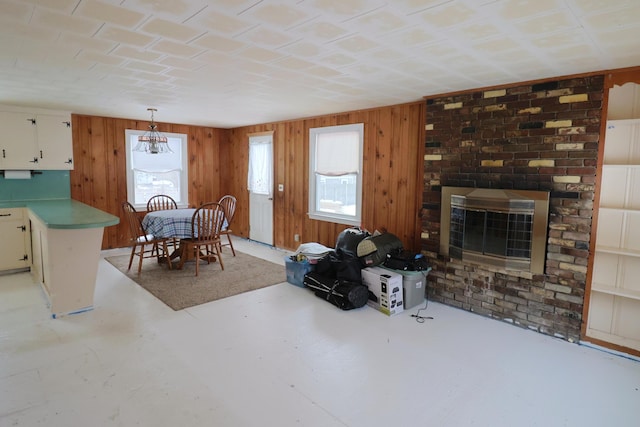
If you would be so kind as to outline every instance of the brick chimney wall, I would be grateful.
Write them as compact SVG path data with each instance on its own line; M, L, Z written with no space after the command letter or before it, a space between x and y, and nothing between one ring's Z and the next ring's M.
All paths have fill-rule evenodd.
M427 100L422 219L422 250L430 260L433 269L429 276L429 299L572 341L579 340L586 281L603 92L604 76L593 76L431 98ZM440 203L442 186L534 190L550 191L550 212L547 242L545 274L541 275L512 271L446 258L438 254L440 242Z

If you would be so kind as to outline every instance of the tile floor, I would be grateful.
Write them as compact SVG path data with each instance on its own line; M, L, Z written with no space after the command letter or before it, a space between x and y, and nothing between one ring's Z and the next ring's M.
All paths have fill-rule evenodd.
M424 313L434 318L421 324L411 317L417 308L389 318L368 307L344 312L319 299L308 290L285 283L181 311L173 311L101 259L93 311L51 320L41 291L26 272L0 277L0 426L302 426L640 426L640 362L585 346L572 344L500 322L431 302ZM283 263L283 252L236 238L237 249Z

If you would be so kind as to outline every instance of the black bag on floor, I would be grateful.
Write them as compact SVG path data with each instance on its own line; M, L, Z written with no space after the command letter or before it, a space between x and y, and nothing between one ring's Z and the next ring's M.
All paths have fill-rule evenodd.
M361 283L326 277L314 272L310 272L304 276L304 285L313 290L316 296L327 301L343 310L348 310L361 307L365 305L369 297L369 291L367 286Z

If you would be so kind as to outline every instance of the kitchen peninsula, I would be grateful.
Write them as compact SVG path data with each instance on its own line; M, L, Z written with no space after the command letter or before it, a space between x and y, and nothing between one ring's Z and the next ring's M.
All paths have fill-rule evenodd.
M83 312L93 308L94 292L104 227L119 224L118 217L71 199L59 199L53 200L41 199L37 200L0 202L0 209L17 216L23 215L24 225L23 231L31 234L23 239L30 243L25 250L30 253L28 266L34 281L41 284L46 294L53 318Z

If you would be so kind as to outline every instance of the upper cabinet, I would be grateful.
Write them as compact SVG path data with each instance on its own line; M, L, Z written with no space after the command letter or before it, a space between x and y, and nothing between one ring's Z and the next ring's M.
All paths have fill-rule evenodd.
M54 111L15 109L11 107L0 107L0 169L61 170L68 170L73 169L73 156L71 118L70 113L63 113Z

